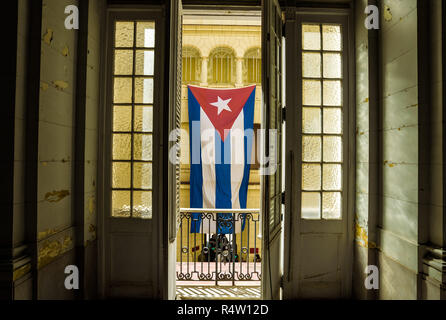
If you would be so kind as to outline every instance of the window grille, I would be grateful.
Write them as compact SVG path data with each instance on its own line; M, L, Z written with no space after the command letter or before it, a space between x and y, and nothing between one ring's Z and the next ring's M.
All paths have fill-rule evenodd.
M261 48L252 48L246 52L244 56L243 71L243 80L246 85L253 84L261 84Z
M233 49L222 47L220 47L213 50L212 51L209 57L208 77L208 81L210 85L235 86L235 55Z
M202 59L201 59L199 51L195 48L188 46L182 48L182 66L183 76L182 76L184 84L197 84L200 82L201 70L201 65Z

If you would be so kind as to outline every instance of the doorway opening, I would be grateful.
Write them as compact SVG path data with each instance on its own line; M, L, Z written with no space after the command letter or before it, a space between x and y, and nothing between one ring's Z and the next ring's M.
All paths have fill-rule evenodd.
M260 210L261 202L260 151L261 144L260 131L262 120L262 50L261 10L200 10L190 9L183 11L182 49L181 133L180 198L180 218L177 236L176 261L176 274L177 298L182 299L211 299L228 298L261 299L262 259L262 222ZM189 110L192 91L203 88L223 90L254 87L253 100L252 138L251 159L248 171L243 178L248 178L245 194L239 195L236 187L232 191L232 204L223 208L218 203L201 199L202 205L196 206L197 188L192 186L195 182L191 178L192 166L195 162L192 155L191 122ZM203 180L210 182L214 189L219 189L208 175L216 174L202 169ZM231 185L237 184L236 178L232 176ZM205 182L201 188L205 194L207 186ZM243 151L244 135L240 137ZM203 137L201 137L201 148L203 148ZM199 161L205 162L202 155Z

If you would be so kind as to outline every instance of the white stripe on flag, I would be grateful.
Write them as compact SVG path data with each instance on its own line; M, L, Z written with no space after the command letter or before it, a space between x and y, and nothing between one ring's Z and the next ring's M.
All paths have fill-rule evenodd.
M245 157L244 154L244 114L243 109L237 118L234 123L230 133L231 141L231 178L232 208L240 208L239 192L243 178L244 172Z
M202 170L203 184L202 188L203 202L203 208L215 208L216 188L215 158L215 136L216 132L214 127L210 120L202 108L200 107L201 144L202 164Z
M231 141L231 178L232 208L237 209L241 207L240 204L239 192L243 180L244 174L245 157L244 150L245 141L244 136L244 111L242 110L237 118L234 123L230 133ZM235 232L240 234L241 230L241 219L236 219L239 220L235 222Z
M200 109L201 150L202 158L202 168L203 184L202 188L203 198L203 208L216 208L216 184L215 161L215 135L218 134L210 120L201 107ZM243 139L240 147L240 141L235 141L240 139L240 135L237 139L231 140L231 178L232 208L240 208L240 204L238 196L239 191L243 177L244 154L243 149L244 144ZM207 233L211 234L216 233L216 228L217 214L213 213L213 218L209 227L208 219L203 219L203 233ZM243 110L236 120L231 131L231 138L233 133L233 128L238 128L242 129L244 125ZM241 233L241 222L236 223L235 233ZM234 163L238 163L235 170L233 169ZM244 134L242 131L234 134ZM237 153L239 154L237 158L233 158ZM234 143L237 147L233 147Z

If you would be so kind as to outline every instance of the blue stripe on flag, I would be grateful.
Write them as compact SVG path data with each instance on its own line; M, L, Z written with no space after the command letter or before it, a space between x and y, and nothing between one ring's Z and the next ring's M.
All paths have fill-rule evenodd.
M244 115L244 128L246 136L244 138L245 140L244 159L245 157L244 174L239 193L240 206L243 210L247 208L247 196L249 180L250 171L251 157L256 157L252 153L252 147L253 139L254 135L252 131L246 132L246 130L252 130L253 128L254 109L255 101L255 92L256 88L254 88L243 109ZM242 221L242 231L245 227L245 218Z
M191 166L190 183L190 208L203 208L203 196L202 192L203 182L202 170L201 151L201 144L200 119L201 109L199 104L189 88L188 87L189 117L190 147L190 162ZM201 217L201 213L193 213L192 215L191 228L190 233L200 233ZM196 156L199 152L199 157ZM194 131L198 130L198 132Z
M216 131L215 138L216 164L215 163L216 181L216 198L215 207L221 209L228 209L232 208L231 175L231 137L229 132L223 143L220 136ZM232 214L228 213L224 214L220 212L217 219L217 233L228 234L232 233L231 223L225 223L226 220L232 220Z

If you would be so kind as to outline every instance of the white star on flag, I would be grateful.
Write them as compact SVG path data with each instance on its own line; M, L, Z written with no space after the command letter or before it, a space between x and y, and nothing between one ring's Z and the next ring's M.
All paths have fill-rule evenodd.
M233 111L229 108L228 103L233 99L229 99L225 100L221 99L222 98L218 96L218 101L210 104L211 105L218 108L218 116L224 110L226 110L231 112Z

